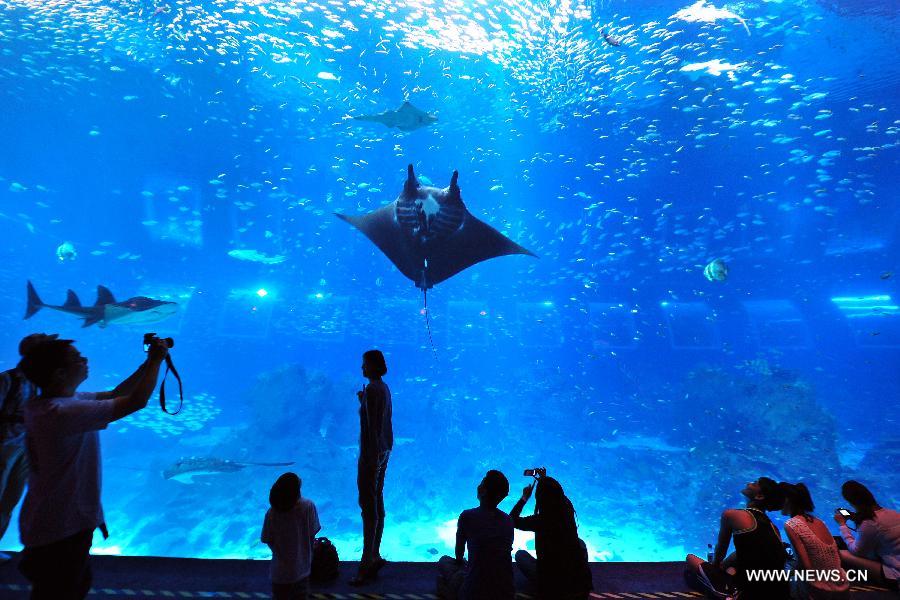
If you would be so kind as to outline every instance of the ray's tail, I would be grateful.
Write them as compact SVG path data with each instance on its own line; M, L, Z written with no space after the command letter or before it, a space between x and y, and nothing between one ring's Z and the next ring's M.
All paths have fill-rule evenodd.
M437 354L436 349L433 342L432 334L430 324L430 316L429 311L427 305L427 288L423 288L424 302L424 306L423 311L425 316L426 326L430 343L435 359L437 358Z

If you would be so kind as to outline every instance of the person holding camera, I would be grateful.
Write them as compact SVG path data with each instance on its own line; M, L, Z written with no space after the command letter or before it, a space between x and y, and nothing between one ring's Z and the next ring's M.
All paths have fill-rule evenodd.
M513 600L515 592L511 558L514 530L511 517L497 507L509 492L509 481L500 471L490 469L477 487L478 507L463 511L459 516L456 536L455 559L445 555L439 560L438 597L444 600ZM468 565L464 558L467 546L469 555Z
M28 474L28 463L25 445L24 405L36 395L36 389L18 367L0 373L0 539L4 536L9 524L13 510L23 494ZM19 353L22 358L41 342L56 339L56 335L39 334L26 335L19 343ZM8 554L0 552L0 563L6 562L11 558Z
M743 509L728 509L722 513L720 527L712 561L708 562L690 553L686 560L685 577L689 585L713 597L726 598L737 588L742 600L787 600L790 594L788 581L765 581L760 578L750 581L750 571L784 571L787 558L784 545L777 527L769 519L765 512L779 510L784 506L784 495L777 482L767 477L761 477L757 480L748 483L741 493L747 500L747 507ZM726 558L727 550L733 539L735 552Z
M900 513L880 506L871 491L859 482L851 480L844 483L842 487L842 495L854 509L854 513L840 508L833 514L848 549L840 551L841 561L846 569L864 570L868 572L868 583L879 583L897 592L900 578ZM848 520L854 521L857 526L855 532L847 524Z
M522 573L538 588L538 597L547 600L571 600L587 598L593 587L586 546L578 536L574 506L565 495L562 487L555 479L546 476L546 469L540 468L525 472L535 477L536 482L524 488L522 496L510 512L515 529L535 532L535 557L523 550L518 551L514 557ZM521 517L522 510L532 495L533 490L535 494L535 511L532 516Z
M289 472L281 475L271 487L269 498L271 507L265 515L261 537L261 541L269 546L272 552L270 572L273 600L307 600L309 593L309 586L315 536L321 529L315 504L310 500L301 496L301 479L295 473Z
M369 350L363 354L362 373L369 381L357 395L359 401L360 433L360 448L357 483L363 524L363 550L358 573L349 583L358 586L375 577L386 562L380 555L380 546L383 534L385 514L383 492L386 471L393 444L391 391L381 378L388 372L383 354L378 350Z
M169 344L164 340L155 339L150 343L146 360L136 371L111 392L85 393L76 391L88 375L88 361L75 347L72 340L52 339L40 343L26 354L18 365L26 377L38 387L40 393L25 406L24 417L28 455L31 468L26 496L21 510L19 526L23 549L19 570L31 581L31 600L82 600L87 594L93 581L88 558L94 530L99 528L106 538L107 533L101 502L101 472L99 432L111 423L144 408L155 388L161 364L167 355Z
M846 573L841 567L839 549L825 523L811 514L814 509L814 505L808 489L804 483L792 484L783 481L779 486L785 498L782 514L791 518L785 523L785 530L794 550L795 559L793 569L809 572L841 574L839 578L822 578L811 581L791 580L791 597L798 599L827 600L841 600L849 598L849 581Z

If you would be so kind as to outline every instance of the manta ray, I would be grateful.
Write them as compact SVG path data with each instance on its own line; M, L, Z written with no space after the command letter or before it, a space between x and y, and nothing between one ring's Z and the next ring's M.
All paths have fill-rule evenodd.
M381 123L390 128L395 128L405 131L412 131L429 125L437 121L438 118L417 108L407 101L397 110L389 110L379 114L369 115L364 115L353 117L354 120L368 121Z
M200 476L208 476L239 471L249 466L289 466L295 464L291 462L266 463L254 462L238 462L224 459L200 457L181 458L171 467L163 471L164 478L188 484L194 483L194 478Z
M395 201L363 216L335 215L363 232L415 286L425 291L471 266L485 260L505 255L518 254L535 255L471 214L463 202L458 184L458 171L453 172L449 187L443 189L419 184L411 163L408 167L408 177L403 189Z

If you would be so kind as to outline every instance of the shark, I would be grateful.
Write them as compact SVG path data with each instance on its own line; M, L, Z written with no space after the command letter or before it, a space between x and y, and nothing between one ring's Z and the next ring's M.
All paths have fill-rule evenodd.
M159 322L177 313L178 305L174 302L158 300L143 296L137 296L118 303L109 289L101 285L97 289L97 299L93 306L83 306L74 291L68 289L66 301L61 306L45 304L38 295L32 283L27 281L27 306L24 319L29 319L42 308L52 309L74 315L83 319L83 328L97 323L102 329L111 324L138 325Z
M240 462L210 457L189 457L180 459L173 465L163 471L164 478L186 484L195 483L194 477L211 476L240 471L249 466L264 466L268 467L293 465L295 462L277 462L273 463L253 462Z
M381 123L390 128L396 128L408 132L430 125L438 121L437 117L419 109L407 101L398 110L389 110L378 114L364 115L353 117L354 120L368 121Z

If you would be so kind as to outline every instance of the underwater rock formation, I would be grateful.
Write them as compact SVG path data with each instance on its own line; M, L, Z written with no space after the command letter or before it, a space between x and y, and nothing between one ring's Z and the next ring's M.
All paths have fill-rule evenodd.
M331 379L321 373L309 370L298 364L288 364L259 375L254 385L246 394L251 412L248 424L253 430L253 437L271 443L280 441L286 438L308 440L325 439L341 444L355 444L358 425L353 419L357 409L353 395L340 393Z
M842 474L836 446L835 419L816 402L814 388L795 373L770 366L764 359L742 364L735 373L718 368L702 367L690 372L684 383L684 397L688 404L682 435L691 446L690 477L685 483L689 490L688 502L697 510L696 518L708 521L716 519L724 503L733 502L745 482L764 476L782 480L807 482L815 499L818 490L832 492L840 486Z
M900 471L897 467L900 463L900 438L892 437L876 444L867 452L855 471L852 473L852 477L861 481L867 485L871 485L876 497L882 505L892 508L900 505Z

